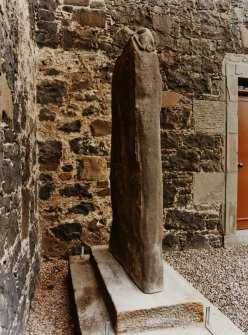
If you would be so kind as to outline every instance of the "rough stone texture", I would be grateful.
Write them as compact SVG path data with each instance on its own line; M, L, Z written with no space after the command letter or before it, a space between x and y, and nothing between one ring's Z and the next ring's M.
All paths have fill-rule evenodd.
M109 315L100 290L100 286L95 277L94 271L88 255L85 255L84 260L77 256L70 257L70 277L74 295L74 303L79 323L79 333L83 334L86 332L95 335L102 333L102 325L108 320L110 315L113 315L113 305ZM187 291L191 290L195 297L197 296L197 301L202 301L205 306L210 306L211 312L210 323L208 327L215 335L244 335L244 333L216 308L177 273L173 268L166 264L166 278L169 273L170 280L165 281L167 286L164 292L168 294L163 303L169 300L167 299L175 296L175 292L183 298L183 294ZM205 326L204 322L192 323L184 326L170 327L162 329L157 328L144 332L142 327L147 326L146 321L140 325L131 321L127 325L127 327L133 327L138 326L134 333L129 331L127 335L141 335L145 334L154 335L209 335L209 331ZM117 285L123 286L124 278L128 281L122 268L114 273L113 269L117 262L112 258L109 263L104 263L98 260L98 269L100 269L102 277L108 285L109 292L112 291L113 299L109 298L119 304L122 298L123 304L127 303L126 295L120 296L120 292L125 292ZM192 262L193 271L189 274L187 270L187 264L180 259L184 273L192 280L189 276L194 274L194 263ZM202 269L196 281L194 277L194 283L203 282L206 287L205 278L201 276ZM205 257L204 251L202 251L197 264L201 264L202 258L206 260L209 265L209 259ZM130 310L138 301L143 301L143 297L135 300L134 296L130 295L131 299L134 298L133 304L129 306ZM210 284L206 290L216 287L212 284L212 278L210 278ZM111 324L109 334L112 335L116 334ZM168 259L174 258L176 267L178 255L172 256ZM120 318L120 324L128 320L129 314L126 319ZM34 312L37 319L38 313L38 305ZM164 313L160 318L156 317L161 321L167 314ZM213 268L214 274L216 278L216 270L214 265ZM120 271L123 275L115 277ZM38 328L40 324L44 327L42 320L38 324ZM214 291L213 296L220 297ZM107 279L107 272L112 281ZM113 289L115 286L117 289L116 294ZM136 286L133 294L137 294ZM46 306L47 302L42 302ZM123 307L119 305L119 310ZM149 311L148 316L152 316ZM182 289L178 290L179 285ZM222 258L217 260L221 262ZM120 285L120 276L122 282ZM229 314L232 314L233 308Z
M204 306L192 288L188 286L177 278L175 274L170 272L165 264L163 264L163 273L167 279L165 282L165 289L157 293L144 295L134 284L128 277L119 263L115 260L106 247L92 247L93 266L96 270L97 275L100 279L99 283L102 283L101 288L106 299L106 302L116 334L151 331L157 329L164 329L176 326L187 325L194 323L199 323L203 321L204 313ZM178 292L175 295L175 286ZM120 289L125 287L125 291Z
M52 178L55 190L48 200L40 200L40 213L42 230L45 237L54 225L54 215L46 213L53 201L53 207L62 209L56 215L57 225L76 220L81 223L83 230L83 239L88 243L107 243L110 228L108 224L95 234L88 231L88 224L94 219L111 221L111 213L108 176L109 172L110 138L107 126L111 121L111 77L116 60L133 31L142 26L149 28L153 33L157 47L163 84L163 94L161 114L161 138L164 196L164 248L181 248L199 246L218 246L222 245L224 214L223 197L210 202L194 203L194 173L225 173L224 155L225 151L224 131L225 127L223 102L225 98L222 74L222 64L226 53L247 54L246 40L247 20L245 14L248 8L246 0L230 1L215 0L201 1L188 0L183 2L174 0L156 1L107 0L96 5L97 1L67 0L67 4L49 0L39 0L36 20L55 24L46 26L37 24L36 39L39 47L38 56L38 86L44 90L57 84L63 89L59 94L59 102L50 92L47 98L53 101L41 103L37 107L39 114L39 131L38 136L40 142L55 141L61 142L61 156L58 164L42 164L41 170ZM68 198L60 196L59 190L78 182L82 185L89 185L93 206L88 215L71 213L68 209L80 205L81 200L73 196L68 203ZM198 213L207 223L210 216L215 215L210 229L190 230L190 223L186 223L183 229L169 228L170 212L189 212L192 221L198 218ZM102 157L105 167L97 180L80 179L79 169L80 163L86 157ZM106 25L102 27L90 26L82 26L75 18L75 13L89 11L100 10L106 12ZM79 120L82 126L78 132L65 132L59 128ZM63 166L71 165L72 169L64 175ZM229 92L233 99L235 93L228 82ZM41 188L44 182L40 180Z
M27 319L27 312L39 271L39 258L38 243L39 237L37 225L37 197L36 132L35 97L36 90L35 69L34 18L33 6L31 1L2 0L0 6L0 120L0 175L1 179L0 188L0 314L0 335L21 335Z
M112 85L112 137L111 160L111 195L113 214L113 219L110 240L110 249L113 254L121 263L128 274L141 290L147 293L157 292L163 289L162 249L162 182L159 115L161 99L161 77L159 70L158 58L154 46L154 42L151 32L147 29L139 29L128 42L117 61L114 69Z

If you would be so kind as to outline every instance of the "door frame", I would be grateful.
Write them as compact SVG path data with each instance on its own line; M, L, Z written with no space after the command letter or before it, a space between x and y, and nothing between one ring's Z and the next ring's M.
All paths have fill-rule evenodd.
M224 247L230 247L244 245L248 245L248 230L237 230L237 199L238 177L238 97L238 78L248 78L248 55L240 54L227 54L224 59L222 68L223 72L223 80L224 86L223 99L226 104L226 150L225 171L226 178L225 185L226 183L225 192L225 216L224 239Z

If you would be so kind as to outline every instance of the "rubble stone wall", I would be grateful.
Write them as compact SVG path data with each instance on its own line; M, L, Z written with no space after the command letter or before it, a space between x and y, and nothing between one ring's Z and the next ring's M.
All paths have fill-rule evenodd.
M35 95L36 90L35 73L34 10L32 1L2 0L0 6L0 138L0 174L1 178L0 187L0 207L1 211L0 219L0 335L20 335L25 324L29 303L33 293L39 270L39 236L37 222L37 190L36 139Z
M222 75L222 64L226 53L246 54L248 45L248 1L198 0L188 0L183 2L178 0L152 1L104 0L38 0L36 40L39 48L37 96L39 119L39 160L40 166L39 189L39 203L44 253L57 256L81 241L91 244L107 243L111 221L109 177L109 165L111 122L111 78L115 61L133 31L142 26L151 29L156 42L163 82L163 90L161 106L161 129L164 199L164 248L180 248L209 246L220 247L223 241L225 178L225 115L226 111L225 94L225 81Z

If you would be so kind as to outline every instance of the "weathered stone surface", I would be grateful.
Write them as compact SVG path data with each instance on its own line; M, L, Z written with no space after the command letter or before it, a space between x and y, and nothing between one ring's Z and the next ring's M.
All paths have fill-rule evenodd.
M106 160L100 157L84 157L82 160L78 161L78 179L81 180L93 180L97 181L106 179L107 177L107 167Z
M59 38L57 34L52 34L48 32L44 31L37 31L36 34L36 42L39 47L44 47L57 48L59 44Z
M42 164L55 164L55 165L59 164L61 156L62 156L62 146L61 142L57 141L45 141L47 142L43 142L39 143L39 163Z
M64 0L64 4L66 5L81 6L88 6L90 1L91 0Z
M73 170L73 166L69 164L67 164L63 166L62 169L64 172L71 172Z
M91 105L91 106L88 107L84 109L82 115L84 116L88 116L93 114L97 115L99 111L96 107Z
M44 82L38 85L37 86L37 102L41 104L53 103L54 104L60 106L63 104L63 97L66 93L67 89L67 87L66 83L61 81L55 80L56 81L48 82Z
M217 101L212 101L196 100L193 104L193 108L195 123L195 130L201 132L214 134L219 133L223 133L225 128L224 118L225 116L225 107L224 103Z
M167 279L165 282L165 289L161 292L145 295L139 290L138 290L124 271L122 267L114 258L104 246L96 247L92 248L93 265L104 284L102 286L106 304L110 313L110 317L115 329L115 333L120 334L140 334L148 332L151 333L155 330L162 330L166 333L166 328L194 323L199 323L203 321L204 311L204 307L198 294L184 279L170 269L169 265L164 262L164 275ZM126 290L122 290L123 286Z
M39 9L38 12L38 16L40 20L49 21L53 21L55 18L54 12L44 9Z
M59 130L61 130L67 133L74 132L79 132L81 128L81 121L77 120L75 121L74 121L70 123L64 124L63 126L59 127Z
M81 202L81 203L69 209L69 213L79 214L88 215L90 211L92 211L94 209L94 205L92 203L88 202Z
M0 111L0 119L2 119L2 116L3 110L12 121L13 118L13 103L10 89L8 85L7 79L5 75L1 75L3 76L0 76L0 104L1 108Z
M72 140L69 142L72 151L77 154L92 155L107 155L109 152L108 148L106 146L103 142L97 142L93 139L85 138L77 138Z
M59 191L60 195L64 197L76 197L80 198L80 199L85 197L87 198L91 198L92 196L88 191L88 187L86 186L82 186L79 184L73 184L75 185L67 186Z
M105 1L103 0L91 0L90 4L90 8L93 9L101 9L105 8Z
M194 173L193 192L193 200L195 205L220 202L220 203L224 202L225 181L225 177L224 173L196 173L195 175Z
M46 108L42 108L39 113L39 120L42 121L55 121L56 116L55 113Z
M106 14L104 10L97 9L91 10L83 9L79 9L81 10L76 10L74 11L73 18L79 22L82 26L86 26L95 27L104 28L106 23Z
M248 48L248 30L245 25L241 25L240 28L241 39L244 47L247 48Z
M17 335L23 333L27 317L30 301L34 292L39 270L37 208L35 203L37 196L37 190L34 182L38 168L36 162L36 108L35 104L36 86L36 64L37 56L35 52L34 33L34 23L35 15L32 2L25 0L20 4L13 0L1 1L0 18L0 118L1 123L0 132L0 177L1 181L0 200L0 313L0 335Z
M111 194L113 214L113 220L110 238L110 249L113 254L121 263L134 282L146 293L156 292L163 289L162 238L162 183L159 128L159 117L161 98L161 77L159 71L158 58L154 48L154 42L151 32L146 29L140 29L128 42L122 54L118 59L115 66L112 85L112 141L111 164Z
M111 123L110 121L102 120L99 119L94 121L91 124L91 129L94 136L105 136L111 134Z
M181 94L173 92L167 91L169 92L166 91L162 92L162 99L161 106L162 108L175 107L180 100L181 100L183 96Z
M54 185L52 183L48 183L48 184L41 186L39 190L39 198L42 200L48 200L51 196L51 194L54 190Z
M69 223L61 224L51 229L51 230L53 233L59 240L64 241L68 241L79 238L82 232L82 228L80 224L77 222L73 222L75 223Z
M84 80L86 81L81 81L74 83L73 84L71 87L71 91L76 91L76 92L84 90L90 88L90 86L93 84L88 80Z
M57 23L53 22L45 21L39 21L37 25L39 29L44 30L52 34L57 32Z

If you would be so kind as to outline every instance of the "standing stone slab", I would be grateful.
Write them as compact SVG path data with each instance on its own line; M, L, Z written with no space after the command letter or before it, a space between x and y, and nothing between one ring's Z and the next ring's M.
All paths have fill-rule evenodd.
M113 215L113 221L110 239L110 250L116 258L122 265L129 276L144 293L151 293L163 290L162 234L162 181L160 143L160 113L162 85L158 59L154 46L154 42L151 32L147 29L142 28L131 37L117 61L114 69L112 87L112 140L111 163L111 191Z

